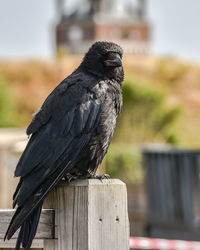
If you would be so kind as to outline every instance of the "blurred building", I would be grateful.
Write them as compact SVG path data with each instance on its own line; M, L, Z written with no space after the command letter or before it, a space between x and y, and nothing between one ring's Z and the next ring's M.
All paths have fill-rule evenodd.
M118 43L122 46L127 53L140 54L148 54L150 46L150 26L146 12L146 0L77 0L70 4L64 0L57 0L57 7L58 5L57 13L59 13L59 21L56 27L56 34L57 50L73 53L84 53L95 40L106 40Z

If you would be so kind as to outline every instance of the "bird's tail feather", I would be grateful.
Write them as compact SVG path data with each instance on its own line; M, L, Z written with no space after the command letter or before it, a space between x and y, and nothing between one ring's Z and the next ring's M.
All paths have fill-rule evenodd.
M27 250L33 239L36 231L41 211L43 200L47 194L61 179L67 170L69 172L73 167L76 161L77 156L80 152L80 150L84 147L85 143L89 140L91 134L87 134L80 140L75 141L72 148L67 154L63 153L61 157L57 161L53 163L53 166L56 166L54 171L52 171L34 194L27 199L23 206L18 207L11 221L4 238L9 240L20 226L22 231L19 235L19 243L18 241L15 250L19 250L19 245L21 244L26 247L25 250ZM31 227L28 226L31 225Z
M19 250L20 248L21 243L22 245L22 246L25 250L29 250L31 246L33 239L34 238L36 233L39 220L42 208L42 202L29 217L23 224L21 227L18 237L16 245L15 250Z

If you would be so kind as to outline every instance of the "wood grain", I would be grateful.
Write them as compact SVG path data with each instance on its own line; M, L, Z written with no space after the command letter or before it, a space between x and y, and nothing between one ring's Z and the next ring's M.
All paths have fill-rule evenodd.
M88 179L90 180L80 180L74 181L67 185L63 183L54 188L45 200L43 207L49 209L43 209L39 224L38 230L32 246L34 248L42 248L46 250L129 250L129 225L127 207L127 196L126 185L119 180L114 179L104 180ZM14 236L13 239L4 243L2 239L4 237L6 230L11 218L14 214L14 210L0 210L0 247L8 248L14 247L17 235L17 232Z
M35 239L50 239L55 237L54 232L54 210L50 209L43 209L42 212L38 228ZM15 210L11 209L9 210L0 210L0 239L3 239L5 235L7 229L11 219L14 214ZM18 235L18 230L13 236L13 237L11 238L16 239Z
M16 239L12 239L8 241L3 242L5 241L2 239L0 239L0 249L3 248L15 248L16 243ZM44 245L44 240L40 239L34 239L31 247L32 248L42 249Z
M79 180L71 182L69 185L62 183L52 191L45 201L45 207L51 208L55 209L55 225L58 225L56 237L58 233L58 242L57 249L62 250L109 250L113 249L118 250L129 250L129 225L127 209L127 193L125 184L119 180L111 179L102 181L93 179L87 180Z

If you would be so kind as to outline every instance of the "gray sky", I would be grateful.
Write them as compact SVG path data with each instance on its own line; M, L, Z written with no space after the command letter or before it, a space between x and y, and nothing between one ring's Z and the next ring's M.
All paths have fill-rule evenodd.
M174 54L187 59L191 60L195 60L200 62L200 30L199 26L200 22L200 0L149 0L149 14L152 21L153 27L153 34L154 50L156 53L169 54Z
M25 58L32 57L36 58L38 57L45 58L53 55L53 50L51 42L54 17L55 12L54 7L54 0L0 0L0 58Z
M52 41L53 33L53 27L55 19L55 0L19 0L15 1L11 0L0 0L0 59L18 58L48 58L53 56L54 50ZM200 62L200 31L199 27L200 21L200 0L148 0L148 11L152 26L152 48L154 53L168 55L176 55L183 58Z

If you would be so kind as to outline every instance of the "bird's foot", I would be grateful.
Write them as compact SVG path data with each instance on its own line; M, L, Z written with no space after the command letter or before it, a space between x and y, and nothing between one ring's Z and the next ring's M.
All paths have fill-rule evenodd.
M66 174L63 178L63 179L66 183L70 183L71 181L79 179L80 178L76 175L72 175L68 173L69 174Z
M77 174L73 174L67 173L63 178L64 181L68 183L70 183L72 181L80 179L88 179L88 175L83 174L79 173Z
M97 179L101 180L105 179L109 179L111 177L107 174L101 174L103 175L95 174L89 174L89 173L86 175L74 175L67 173L69 174L66 174L63 178L63 180L67 183L69 183L75 180L80 179Z
M101 180L105 179L109 179L111 177L107 174L98 175L100 174L95 174L93 175L88 176L88 179L97 179Z

